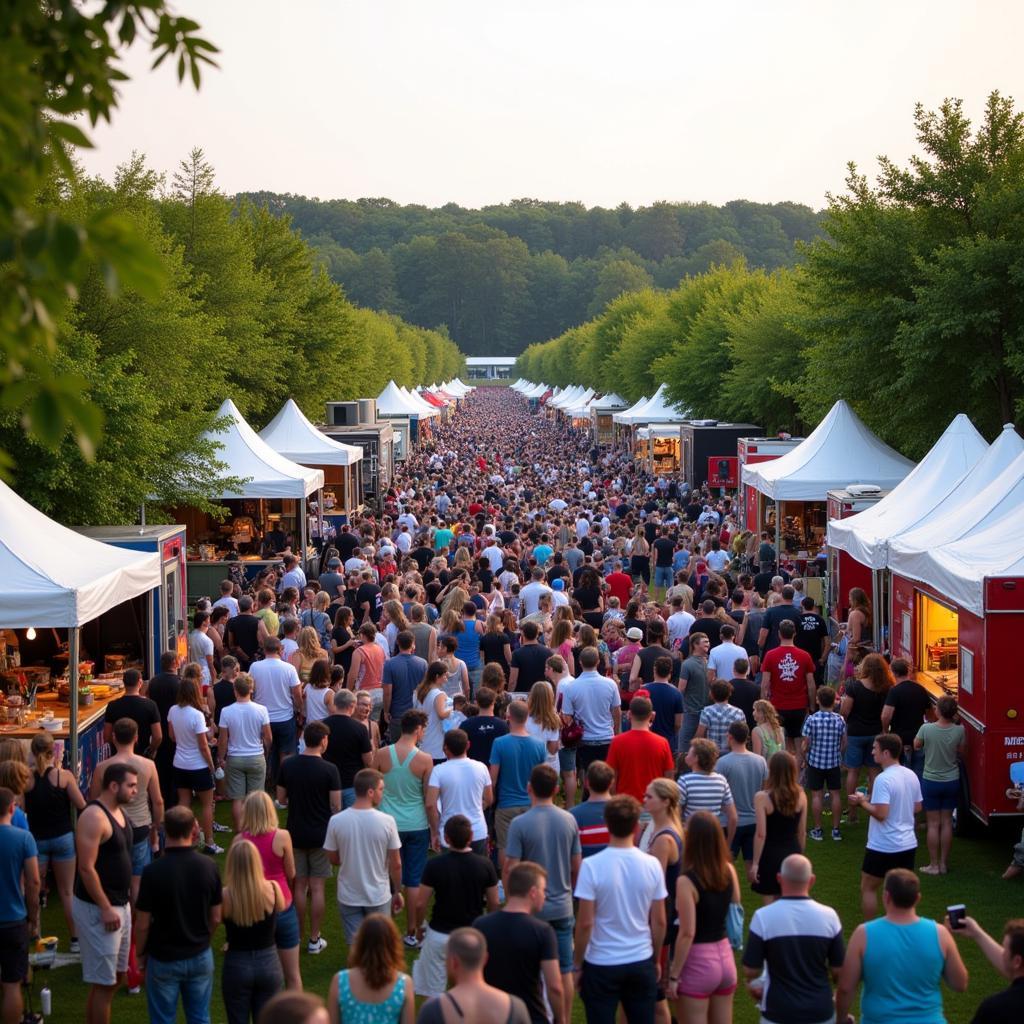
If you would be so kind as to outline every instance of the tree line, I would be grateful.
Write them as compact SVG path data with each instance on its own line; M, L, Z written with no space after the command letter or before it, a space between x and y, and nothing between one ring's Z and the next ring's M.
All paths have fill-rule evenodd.
M613 300L598 316L522 353L514 375L555 385L584 384L634 400L666 382L669 397L697 417L756 422L769 430L807 431L838 398L846 398L885 440L910 456L921 457L957 412L966 412L989 439L1007 422L1022 423L1024 396L1024 125L1012 99L992 92L977 126L973 126L958 99L948 99L934 112L918 106L913 120L920 152L904 167L883 156L874 184L850 164L843 193L830 196L822 222L823 236L800 244L798 265L769 271L735 260L687 277L671 290L640 289Z
M318 254L333 280L343 285L349 298L359 306L391 312L424 327L443 325L466 354L501 355L519 353L526 344L544 340L596 315L619 294L648 287L671 288L682 278L737 259L769 271L794 264L794 243L819 235L819 216L811 208L792 203L761 204L738 200L719 207L704 203L659 203L635 209L625 203L613 209L527 199L471 210L452 203L437 209L396 203L386 198L322 201L295 195L260 192L243 198L289 217Z
M445 380L464 371L464 359L447 333L413 326L395 315L359 308L349 301L287 218L251 202L237 202L217 190L213 169L196 148L169 180L136 155L108 181L74 172L54 174L37 198L36 218L87 224L106 214L127 225L141 250L157 257L154 266L143 265L164 284L148 293L121 285L98 259L85 266L69 301L55 315L52 369L103 424L98 445L84 450L70 425L63 424L55 437L25 436L18 408L9 403L0 413L0 449L16 454L9 472L17 492L47 513L68 524L135 522L143 501L159 509L184 504L206 507L232 469L218 461L218 448L201 440L222 400L229 396L258 431L291 396L314 421L323 419L325 401L377 396L389 379L408 386Z

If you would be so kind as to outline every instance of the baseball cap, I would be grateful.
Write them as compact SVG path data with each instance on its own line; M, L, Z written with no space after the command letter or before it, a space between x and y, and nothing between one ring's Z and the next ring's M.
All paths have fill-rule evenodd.
M560 577L552 581L551 585L554 590L560 591L564 590L565 584L563 579Z
M638 627L633 626L629 628L626 632L627 639L635 641L641 641L643 638L643 631Z

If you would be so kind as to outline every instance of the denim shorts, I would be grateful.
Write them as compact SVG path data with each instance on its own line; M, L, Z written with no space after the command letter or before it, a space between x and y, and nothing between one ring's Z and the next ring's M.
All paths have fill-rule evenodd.
M131 852L132 868L131 873L133 877L138 877L142 875L144 868L152 862L152 851L148 831L145 838L133 844Z
M844 757L844 765L848 768L873 768L877 767L871 752L875 737L871 736L848 736L847 745Z
M566 773L576 772L576 748L563 748L558 751L560 773Z
M951 811L957 808L960 787L959 779L939 781L937 780L921 779L923 810L928 811Z
M560 973L565 974L570 973L573 969L573 960L574 918L570 916L565 918L547 921L556 934Z
M76 855L74 836L74 832L68 832L63 835L48 839L37 839L36 842L38 858L41 868L48 862L58 862L74 860Z
M430 829L425 829L398 833L401 843L400 853L402 869L401 883L404 887L415 888L419 887L426 863L429 849L430 835Z
M275 944L278 949L285 950L297 947L300 942L300 933L297 912L293 902L289 907L278 914L275 929Z

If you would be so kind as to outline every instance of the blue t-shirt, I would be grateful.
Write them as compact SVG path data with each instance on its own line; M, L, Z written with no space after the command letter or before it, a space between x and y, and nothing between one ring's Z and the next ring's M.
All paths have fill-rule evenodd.
M609 841L609 833L604 818L605 801L588 800L573 807L570 812L576 821L580 839L582 857L585 858L601 852L607 848Z
M15 805L12 815L12 826L18 829L29 831L29 823L24 811L20 806Z
M526 789L533 767L546 761L546 749L544 743L532 737L507 735L494 740L489 764L499 766L496 807L500 809L530 805L530 799Z
M390 685L392 689L389 713L392 719L400 719L405 712L413 708L413 695L415 690L425 677L428 667L425 660L417 656L406 653L400 653L386 661L383 668L382 681L384 685Z
M541 544L534 547L533 554L539 567L544 566L554 553L552 548L549 545Z
M649 695L655 715L651 728L652 732L663 737L667 740L672 751L676 753L678 734L674 726L676 714L683 714L683 698L678 688L670 683L648 683L642 687Z
M11 825L1 825L0 830L0 924L8 924L24 921L28 915L21 886L21 878L25 861L37 856L37 849L35 839L27 830Z

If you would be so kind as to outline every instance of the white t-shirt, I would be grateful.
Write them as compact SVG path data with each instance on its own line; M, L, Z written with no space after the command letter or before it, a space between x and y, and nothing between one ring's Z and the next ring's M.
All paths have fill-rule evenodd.
M651 958L653 954L649 918L652 902L667 897L664 874L657 859L633 847L627 848L610 847L582 861L575 891L575 897L595 901L594 927L584 957L586 963L601 966L610 966L633 963Z
M261 704L266 707L271 722L280 722L290 720L294 717L295 711L291 693L292 688L300 684L298 673L293 665L278 658L271 657L251 663L250 672L255 684L255 696Z
M374 808L360 809L351 807L332 816L328 824L323 849L328 852L338 852L340 864L337 879L337 899L339 904L360 907L379 907L391 900L388 861L389 851L400 849L401 843L394 818Z
M201 666L201 682L204 688L209 686L212 681L208 658L212 658L214 654L214 644L208 635L199 630L193 630L189 635L189 659Z
M250 700L242 702L235 702L222 710L220 720L221 728L229 729L227 756L246 757L262 756L264 752L262 735L264 725L269 724L269 717L266 707Z
M521 617L539 612L539 601L542 594L552 594L551 588L539 581L533 581L520 588L520 598L522 602L522 610Z
M693 624L696 620L695 616L685 610L681 610L672 614L666 621L670 646L675 645L676 641L682 641L686 639Z
M552 590L552 608L555 608L563 606L570 606L570 601L569 596L562 590Z
M287 663L291 656L298 650L298 643L290 638L284 638L280 641L282 646L281 653L281 659Z
M748 654L744 648L732 642L723 642L711 650L708 657L708 668L714 668L718 679L731 680L734 674L733 669L735 662L740 659L748 659Z
M488 832L482 806L483 793L491 783L489 771L482 762L466 757L460 757L434 767L429 778L429 787L438 787L438 795L440 816L439 829L441 842L444 843L444 827L448 819L457 814L465 815L472 824L472 841L486 839Z
M886 821L879 821L872 816L869 820L867 848L881 853L897 853L917 848L914 818L914 805L922 800L922 793L918 777L913 771L896 763L877 775L870 798L871 804L884 804L890 806Z
M196 708L189 706L183 707L175 704L168 711L168 722L173 729L176 746L173 762L173 767L188 770L197 770L209 767L209 763L199 750L198 737L207 732L206 716Z
M709 568L716 572L721 573L728 564L730 560L730 556L726 551L720 550L716 551L712 550L705 556L705 560Z
M306 711L306 722L321 721L333 713L333 708L328 710L325 703L328 694L333 698L333 692L327 687L318 689L308 685L304 689L304 704Z
M559 742L561 732L557 729L547 729L531 717L527 719L526 730L528 734L544 743L547 764L559 772L559 757L557 751L552 755L549 751L547 746L548 742Z
M567 715L575 714L582 721L584 732L581 740L585 744L600 744L611 741L614 733L613 709L621 707L621 697L618 686L609 678L601 676L595 670L582 673L564 692L562 712Z
M504 563L504 551L496 545L489 545L482 550L481 557L486 560L492 573L496 574L500 572Z
M221 597L213 603L212 608L223 607L229 608L230 616L235 618L239 613L239 607L237 599L232 596L227 595Z

